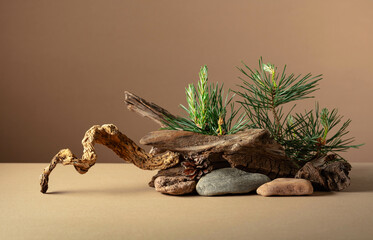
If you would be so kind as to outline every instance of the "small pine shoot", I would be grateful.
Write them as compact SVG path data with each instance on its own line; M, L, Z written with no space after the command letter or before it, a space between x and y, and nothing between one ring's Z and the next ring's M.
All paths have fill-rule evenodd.
M167 126L162 129L175 130L181 130L194 132L209 135L220 135L233 134L246 128L246 121L244 118L244 113L238 115L240 108L235 110L233 99L234 95L229 96L228 93L224 98L223 84L220 88L218 84L212 84L208 85L208 70L207 66L202 66L199 73L199 80L196 88L193 84L189 84L186 90L187 107L180 105L187 113L188 117L178 117L174 119L167 118L167 120L163 123ZM228 115L227 108L231 108ZM234 120L238 117L237 121Z

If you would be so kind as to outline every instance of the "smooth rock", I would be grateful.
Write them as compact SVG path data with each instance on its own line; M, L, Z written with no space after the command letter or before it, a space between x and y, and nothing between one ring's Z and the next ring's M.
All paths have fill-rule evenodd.
M250 173L234 168L225 168L221 169L215 170L208 174L204 176L198 181L196 189L199 194L205 196L209 196L231 194L237 194L248 193L256 189L263 184L270 181L270 178L265 175L257 173Z
M192 180L190 180L186 177L182 176L161 176L156 178L154 182L155 190L162 193L173 195L181 195L188 194L194 191L196 187L196 181Z
M304 195L310 195L313 193L313 189L312 185L310 181L304 179L288 178L278 178L270 182L264 184L257 189L257 193L263 196L281 195L281 196Z

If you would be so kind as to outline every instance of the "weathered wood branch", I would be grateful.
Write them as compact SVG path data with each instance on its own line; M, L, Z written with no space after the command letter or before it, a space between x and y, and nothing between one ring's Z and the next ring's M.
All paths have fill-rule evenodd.
M167 122L167 118L171 118L172 119L176 117L170 113L166 110L159 106L151 102L146 101L146 100L139 97L134 94L127 91L125 91L125 103L127 104L127 108L130 110L135 112L144 117L146 117L152 120L158 124L162 127L165 127L164 122Z
M271 138L269 131L262 129L247 129L249 130L239 132L235 134L218 136L206 135L192 132L173 130L163 130L150 132L141 139L139 144L150 145L160 149L166 149L173 151L187 153L197 153L206 151L217 152L227 152L232 153L250 147L262 146L266 146L265 151L277 155L285 156L283 147Z
M350 185L349 171L351 170L351 165L346 161L335 161L336 157L335 155L329 155L324 157L314 160L305 164L297 173L295 177L310 180L311 182L317 190L336 191L340 191L346 188Z
M252 172L257 172L265 174L271 178L282 177L291 177L295 175L299 167L286 157L283 147L271 138L270 134L267 130L261 129L250 129L232 135L216 136L204 135L191 132L168 130L155 131L148 134L140 140L140 144L150 145L160 149L168 150L190 156L198 154L214 154L214 159L208 159L212 162L220 160L215 155L220 154L220 159L224 159L229 162L231 166Z
M156 156L147 153L130 139L125 135L121 133L115 125L111 124L106 124L101 126L97 125L93 126L86 132L82 141L83 149L83 154L81 158L77 158L69 149L63 149L56 154L49 165L44 170L41 176L40 182L41 188L41 192L45 193L48 188L49 175L59 162L65 165L74 165L75 168L79 173L84 174L96 163L97 157L94 147L95 143L98 143L106 146L115 152L116 154L127 162L132 163L138 167L145 170L165 169L176 165L179 161L179 153L168 152L162 155Z

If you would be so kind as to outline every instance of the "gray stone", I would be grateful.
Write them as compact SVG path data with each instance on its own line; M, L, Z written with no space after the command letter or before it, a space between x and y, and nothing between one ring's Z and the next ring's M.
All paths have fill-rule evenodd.
M202 177L197 184L196 189L199 195L209 196L231 194L237 194L248 193L255 190L260 186L265 183L270 181L270 178L265 175L257 173L250 173L234 168L225 168L221 169L215 170L208 174Z

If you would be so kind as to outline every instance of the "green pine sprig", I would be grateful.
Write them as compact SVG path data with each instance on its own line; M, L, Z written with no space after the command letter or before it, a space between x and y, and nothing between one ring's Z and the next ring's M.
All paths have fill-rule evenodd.
M316 104L315 109L304 113L297 113L293 116L289 115L287 124L283 136L282 144L285 148L286 153L290 158L305 162L310 161L318 157L324 156L330 153L338 155L340 160L342 157L337 152L343 152L351 148L357 148L363 145L351 145L354 141L354 137L346 138L345 137L348 133L347 128L351 122L350 118L343 122L343 117L338 114L338 109L332 109L330 112L326 107L320 110L318 102Z
M280 73L275 65L269 63L264 64L262 58L259 59L259 69L254 70L243 63L244 68L238 68L250 81L240 78L243 83L240 87L242 91L235 91L243 99L239 102L244 109L249 122L248 125L252 128L262 128L267 129L276 140L285 147L286 154L295 161L306 162L329 153L334 153L361 146L362 145L351 145L353 138L344 139L344 136L348 133L347 128L351 121L347 119L338 130L336 126L341 123L342 117L338 115L336 108L331 111L325 108L320 111L318 105L315 110L309 111L303 114L290 114L296 105L295 103L285 115L283 105L307 98L314 98L310 94L317 90L318 82L322 79L322 75L314 76L310 73L303 75L286 74L286 65ZM331 135L330 131L336 129L335 133Z
M200 68L198 85L197 83L197 87L190 83L186 89L186 99L188 104L187 107L180 105L188 114L188 118L182 117L178 117L174 119L166 118L165 125L167 126L163 129L190 131L208 135L220 135L233 134L246 128L246 121L244 117L244 113L239 114L240 108L236 110L234 104L233 99L234 95L227 94L224 98L223 84L220 88L218 84L212 84L208 85L208 69L206 65ZM234 120L238 117L237 121ZM228 114L228 108L230 109Z

